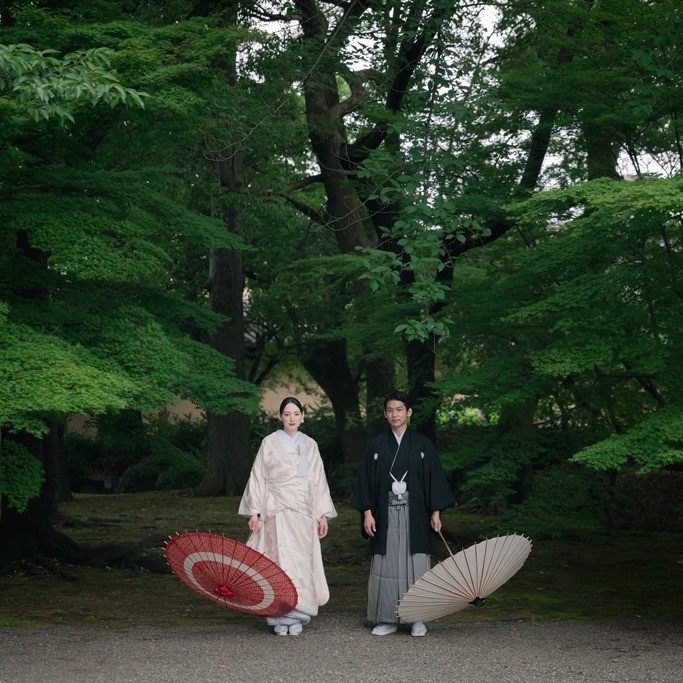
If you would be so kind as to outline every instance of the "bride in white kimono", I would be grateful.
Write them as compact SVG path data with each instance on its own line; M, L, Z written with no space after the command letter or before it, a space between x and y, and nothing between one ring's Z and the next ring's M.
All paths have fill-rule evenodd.
M330 493L317 443L298 429L304 418L302 406L296 398L288 397L281 404L279 414L284 427L264 438L255 459L239 508L239 514L249 518L249 528L253 532L246 543L276 562L292 580L298 592L298 602L295 609L283 617L266 619L277 635L300 635L304 626L330 598L323 567L320 540L328 534L328 520L337 515Z

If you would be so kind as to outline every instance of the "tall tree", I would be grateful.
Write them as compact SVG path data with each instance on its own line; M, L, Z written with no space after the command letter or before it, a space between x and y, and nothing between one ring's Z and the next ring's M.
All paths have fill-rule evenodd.
M245 285L242 251L239 247L214 249L210 255L207 285L211 310L223 317L224 321L211 338L212 347L234 361L237 378L245 379L246 373L244 308L243 304ZM208 413L208 450L206 475L195 490L200 495L234 495L242 490L248 478L251 465L249 418L244 412L232 411L226 414ZM239 205L235 198L240 192L244 183L243 152L240 146L235 144L229 131L239 128L216 112L222 131L215 132L207 127L207 139L219 141L223 144L207 147L206 154L221 191L216 193L214 211L222 218L227 234L239 237L242 233ZM198 2L189 16L213 16L217 26L223 29L233 29L237 26L240 2L229 0L216 3ZM238 81L237 62L238 58L237 45L230 41L225 47L222 63L223 76L227 89L235 91Z
M396 201L381 203L360 179L359 166L370 154L390 142L390 121L401 112L416 72L436 34L438 26L453 15L457 6L452 3L418 1L406 4L353 2L341 8L332 8L320 2L296 2L303 40L305 72L302 79L310 141L320 172L317 178L325 189L325 224L333 230L342 253L355 255L358 250L376 247L379 240L387 241L386 225L396 220ZM365 367L369 414L376 410L373 403L394 384L395 359L376 356L371 345L363 349L363 354L374 359ZM347 364L349 350L342 338L316 350L316 366L310 368L326 383ZM378 40L370 53L369 68L355 69L352 63L361 57L353 48L358 33L371 29ZM355 135L348 131L351 120L356 126ZM362 296L364 288L359 286L355 298ZM398 128L393 127L395 148ZM415 367L409 362L408 370L412 375ZM339 403L348 402L351 397L340 398ZM361 450L355 445L355 458ZM325 372L322 364L328 364L329 370Z
M681 67L673 44L680 44L680 13L671 3L647 7L635 2L626 13L623 3L603 3L576 13L582 33L567 34L573 58L554 74L550 86L557 107L555 135L550 140L554 158L541 169L541 180L567 186L566 192L541 194L527 202L521 214L508 213L505 220L516 228L491 254L491 259L469 253L463 264L460 302L447 308L459 327L448 346L458 350L466 364L459 378L446 382L445 391L475 395L488 409L500 411L508 426L518 417L525 417L527 428L558 423L566 436L566 451L555 453L561 460L576 452L575 460L615 473L637 465L643 471L677 462L675 442L659 427L665 419L677 424L676 383L665 378L677 376L668 344L676 345L677 333L665 334L668 343L661 346L651 325L671 319L680 302L670 287L679 279L678 248L670 232L679 221L680 209L675 180L635 184L603 180L636 175L646 164L667 174L678 172L675 122L681 102L672 77ZM533 44L541 55L545 7L539 3L531 13L537 24L521 25L522 48L515 58L514 40L507 46L513 56L500 76L509 92L522 93L524 84L537 82L526 48ZM483 458L481 466L515 480L526 466L544 467L529 445L527 461L519 451L517 463L499 453L500 460ZM654 273L640 265L656 263L663 280L656 283ZM652 422L647 446L636 446ZM576 436L578 428L590 425L590 435ZM480 326L480 333L469 337L469 324ZM584 187L576 181L596 179ZM601 55L600 69L592 57ZM586 449L586 437L596 442ZM515 284L505 276L513 271Z
M142 170L139 162L122 169L124 159L136 156L120 143L128 127L139 127L144 118L100 109L80 111L69 129L51 123L50 116L68 119L60 110L47 110L47 123L35 123L26 115L28 98L10 106L1 150L8 162L3 168L1 209L3 216L3 376L2 431L19 445L2 456L3 511L0 520L0 542L7 554L58 553L63 541L48 524L53 508L54 439L44 438L50 424L72 412L92 413L127 408L150 412L183 398L191 398L200 406L220 413L248 407L250 386L234 378L232 362L195 339L216 329L219 318L176 294L171 264L184 246L233 248L234 244L216 220L189 211L172 191L172 177L155 169ZM51 35L55 46L68 45L75 35L103 40L107 27L74 25L63 15L42 13L34 7L14 13L14 24L2 34L20 44L37 35ZM43 459L47 478L41 499L15 495L7 474L29 467L31 454ZM60 79L53 90L63 110L81 94L77 77L70 75L68 89ZM122 36L143 41L143 26L130 23L125 30L120 23L109 46L119 47ZM130 92L102 71L96 75L124 99ZM150 114L153 118L171 101L151 98ZM47 88L44 74L36 87L39 94ZM33 55L41 68L45 52ZM115 56L125 69L124 51ZM40 33L46 22L53 31Z

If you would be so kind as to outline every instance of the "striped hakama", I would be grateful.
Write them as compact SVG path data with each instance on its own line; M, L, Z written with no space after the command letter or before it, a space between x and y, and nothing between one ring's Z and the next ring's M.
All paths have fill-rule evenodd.
M372 556L368 586L368 620L372 623L398 623L396 606L413 583L431 567L430 555L423 553L410 554L409 509L409 492L403 493L401 500L392 491L388 493L388 522L386 555L376 554Z

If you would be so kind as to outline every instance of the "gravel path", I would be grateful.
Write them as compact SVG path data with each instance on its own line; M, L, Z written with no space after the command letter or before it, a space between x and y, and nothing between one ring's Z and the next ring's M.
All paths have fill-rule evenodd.
M683 623L660 623L635 621L624 623L541 622L433 623L426 638L412 638L407 630L385 637L372 637L362 621L346 614L322 614L298 637L275 637L262 621L250 621L219 628L91 630L60 627L31 629L0 629L0 683L174 683L207 683L218 681L305 683L309 682L421 683L461 681L465 683L598 682L642 682L663 683L683 681Z

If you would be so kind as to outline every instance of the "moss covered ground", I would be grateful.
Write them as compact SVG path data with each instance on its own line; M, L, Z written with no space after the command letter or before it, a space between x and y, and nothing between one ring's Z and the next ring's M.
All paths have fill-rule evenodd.
M573 540L534 540L530 557L517 575L487 599L480 609L470 608L444 618L448 621L559 620L683 619L683 602L679 596L683 582L683 537L671 534L620 534L589 542ZM187 625L211 625L251 618L219 607L191 592L172 574L121 562L96 566L58 565L58 571L40 571L35 565L0 578L0 627L31 627L60 624L79 627L124 628L139 626L177 627ZM77 495L73 501L62 505L62 531L93 551L105 545L126 544L141 548L150 560L145 566L163 568L164 541L175 533L190 530L209 531L245 541L248 534L245 520L237 516L237 498L193 498L175 492L113 495ZM365 542L360 538L358 513L339 501L339 517L331 522L329 535L322 543L331 597L324 609L364 615L368 560ZM444 529L453 552L494 533L496 520L455 509L444 512ZM445 558L448 552L437 538L432 562Z

